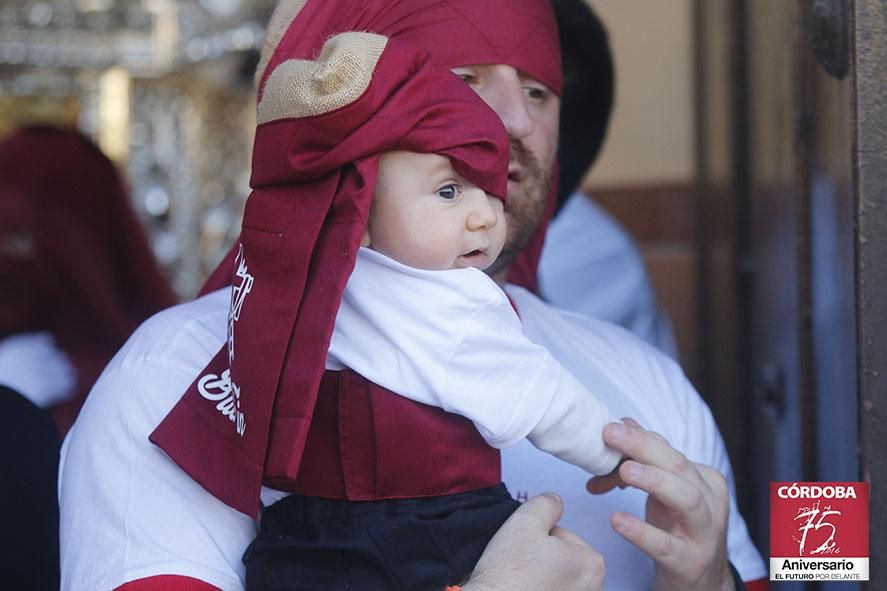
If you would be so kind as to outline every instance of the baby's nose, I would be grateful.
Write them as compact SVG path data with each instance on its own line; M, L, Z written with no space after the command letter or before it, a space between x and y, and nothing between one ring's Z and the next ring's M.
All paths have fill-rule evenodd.
M474 206L467 220L468 229L473 230L486 229L494 227L498 222L498 217L494 208L491 202L492 197L488 196L485 192L479 189L475 189L478 195L472 195Z

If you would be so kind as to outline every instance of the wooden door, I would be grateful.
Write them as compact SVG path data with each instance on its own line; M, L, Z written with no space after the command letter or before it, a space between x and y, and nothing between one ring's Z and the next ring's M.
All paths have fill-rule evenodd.
M724 428L737 476L741 505L762 553L768 554L770 480L872 480L871 573L884 572L885 528L878 521L887 501L885 462L887 395L887 126L885 97L887 48L887 4L882 0L726 0L697 3L697 48L700 197L700 228L725 209L733 221L729 237L700 233L702 298L720 302L728 285L733 313L728 334L716 335L724 316L716 302L701 314L710 340L733 353L727 362L717 346L703 361L718 372L703 388L717 415L734 417L734 425ZM779 585L780 589L859 589L858 583ZM717 262L727 261L732 272L724 282ZM713 256L726 242L730 247L727 257ZM867 589L887 588L887 581L874 581ZM736 376L729 384L718 375Z

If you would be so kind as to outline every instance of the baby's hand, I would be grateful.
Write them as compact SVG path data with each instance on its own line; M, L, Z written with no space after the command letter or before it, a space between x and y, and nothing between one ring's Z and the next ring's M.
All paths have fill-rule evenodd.
M589 493L594 494L603 494L617 487L623 489L627 487L627 483L623 480L619 472L620 466L630 458L624 457L619 463L613 471L605 475L598 476L594 476L587 481L586 488Z
M624 490L628 485L620 475L619 470L622 464L629 460L624 454L614 469L609 473L604 475L594 476L587 481L586 488L589 493L594 494L603 494L617 487ZM631 425L638 425L632 418L624 418L623 423Z

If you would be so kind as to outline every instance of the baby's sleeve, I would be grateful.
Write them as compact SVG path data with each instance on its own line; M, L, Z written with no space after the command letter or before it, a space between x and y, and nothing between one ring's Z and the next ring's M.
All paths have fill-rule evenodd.
M613 420L608 408L569 372L544 348L529 341L522 331L519 319L508 304L493 303L480 309L471 317L470 328L450 359L445 371L445 387L442 399L446 409L471 419L487 442L497 448L507 447L526 437L537 447L594 474L607 474L617 465L621 455L604 444L602 436L603 427Z

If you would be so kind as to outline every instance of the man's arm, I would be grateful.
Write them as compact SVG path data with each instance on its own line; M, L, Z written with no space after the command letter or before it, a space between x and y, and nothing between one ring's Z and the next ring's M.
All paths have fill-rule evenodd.
M175 404L224 337L227 294L221 293L213 299L193 302L166 311L144 323L114 359L93 388L61 451L59 480L61 573L63 590L112 589L150 577L175 574L206 582L224 591L241 591L242 554L255 535L255 521L217 501L147 439L150 433Z

